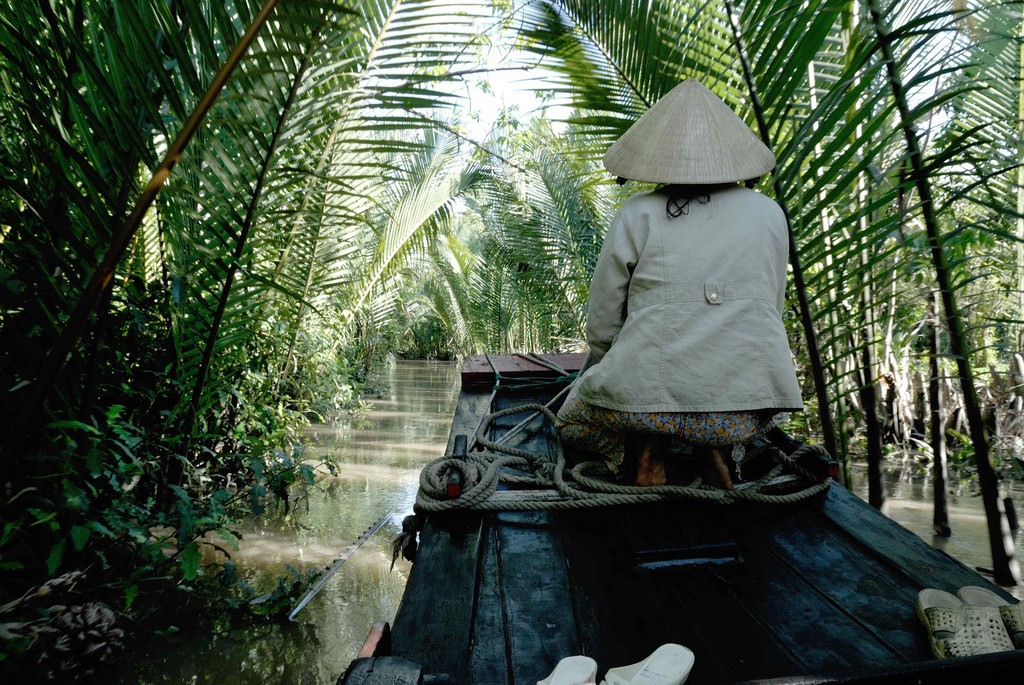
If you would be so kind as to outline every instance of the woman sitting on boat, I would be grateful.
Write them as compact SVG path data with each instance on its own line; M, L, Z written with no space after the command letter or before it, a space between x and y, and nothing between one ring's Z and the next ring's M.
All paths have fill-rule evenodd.
M770 198L741 185L774 169L774 155L724 102L695 80L678 85L642 116L605 154L604 167L620 178L662 184L654 191L637 194L626 201L608 231L591 281L586 332L590 350L581 375L558 414L557 429L568 446L600 454L619 477L635 465L637 486L666 484L664 454L670 440L687 442L705 457L705 481L720 488L733 488L727 457L740 460L744 445L770 427L777 412L802 409L802 400L783 323L788 245L787 223L781 208Z

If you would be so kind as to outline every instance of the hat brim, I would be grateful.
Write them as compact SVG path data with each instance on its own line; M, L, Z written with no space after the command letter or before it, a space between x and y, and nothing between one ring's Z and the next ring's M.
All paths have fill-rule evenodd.
M771 151L724 102L702 84L692 79L680 84L658 101L611 146L604 156L604 166L614 175L638 181L675 184L714 184L744 181L764 175L774 169L776 161Z

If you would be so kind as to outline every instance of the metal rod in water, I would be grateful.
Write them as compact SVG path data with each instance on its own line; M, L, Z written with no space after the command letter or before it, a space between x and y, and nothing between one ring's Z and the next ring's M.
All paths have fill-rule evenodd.
M289 620L293 619L299 612L322 588L326 583L349 558L379 529L389 520L394 512L389 512L363 533L342 555L296 606L288 616Z

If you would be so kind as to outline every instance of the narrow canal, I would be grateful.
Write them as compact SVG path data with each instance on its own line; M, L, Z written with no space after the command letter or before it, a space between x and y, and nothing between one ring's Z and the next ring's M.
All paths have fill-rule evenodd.
M400 558L391 570L390 542L399 534L402 517L412 511L420 470L426 462L443 455L459 390L459 374L455 363L401 362L381 379L382 397L367 398L374 408L359 419L337 427L318 425L308 430L307 458L331 454L337 461L337 476L321 478L287 514L268 512L242 528L243 539L232 557L245 580L261 590L272 588L277 577L289 574L288 565L300 572L328 567L359 535L384 515L391 514L389 521L343 565L294 622L283 625L269 622L254 628L217 630L214 626L167 635L124 660L134 662L119 678L122 683L276 683L333 684L353 659L374 621L393 620L411 565Z
M291 624L268 623L257 627L182 631L157 640L125 660L133 662L119 675L122 683L333 683L355 655L373 622L394 619L411 565L400 559L391 570L390 541L399 533L401 518L411 511L422 465L443 453L459 389L459 371L454 363L405 361L390 370L380 384L386 389L381 397L369 398L374 408L363 417L340 427L314 426L308 431L310 455L334 455L338 464L338 476L320 479L288 513L267 513L242 528L243 540L233 558L244 578L255 587L267 588L291 566L301 573L330 565L362 532L386 514L393 514L386 525L360 548ZM906 476L914 468L893 468L887 475L888 515L915 533L970 566L987 566L989 557L985 521L980 498L966 485L949 497L953 537L946 541L931 534L931 483L918 476ZM1024 488L1007 486L1006 495L1014 498L1018 512L1024 513ZM867 499L864 469L855 469L855 493ZM1016 535L1017 549L1024 547L1023 530ZM1016 597L1024 596L1024 586L1012 589Z

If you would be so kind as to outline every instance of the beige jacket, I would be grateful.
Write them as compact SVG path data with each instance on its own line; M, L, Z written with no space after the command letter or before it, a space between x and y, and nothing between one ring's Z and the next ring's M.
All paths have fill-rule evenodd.
M636 195L624 204L609 229L592 278L586 333L590 347L589 364L579 381L579 397L588 403L620 411L696 412L763 409L802 410L802 399L782 321L789 240L783 212L773 200L738 185L712 194L708 203L690 202L687 214L672 219L666 212L666 197L656 192Z

